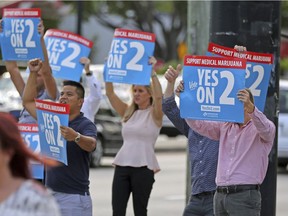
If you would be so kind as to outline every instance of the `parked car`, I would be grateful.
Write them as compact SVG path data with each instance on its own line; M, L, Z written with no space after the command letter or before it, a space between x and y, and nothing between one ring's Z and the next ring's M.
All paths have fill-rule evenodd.
M173 124L165 114L164 114L163 118L162 127L160 131L160 134L167 135L165 136L171 137L175 137L182 134ZM158 75L159 81L161 85L163 93L164 93L165 90L167 85L167 81L163 75ZM177 87L179 83L182 78L180 75L176 80L175 87L175 88ZM175 98L175 99L178 106L179 106L179 99L176 95Z
M122 128L121 122L121 118L112 107L107 97L104 94L99 110L95 116L95 122L97 129L97 147L95 151L91 155L91 161L90 163L91 167L97 167L101 165L101 160L103 156L115 156L122 145L123 141L121 132Z
M0 79L0 111L5 112L15 112L21 110L23 107L21 98L13 83L10 78L10 74L7 72L5 72ZM28 74L23 73L22 75L25 81L28 77Z
M286 167L288 163L288 80L280 80L279 87L280 85L279 96L279 106L280 110L278 122L278 166L281 167Z

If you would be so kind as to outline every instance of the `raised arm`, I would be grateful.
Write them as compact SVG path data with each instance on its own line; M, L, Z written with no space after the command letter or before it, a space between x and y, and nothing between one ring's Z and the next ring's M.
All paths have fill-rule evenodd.
M19 94L22 97L23 92L25 87L25 83L21 75L16 61L5 61L6 70L10 73L10 75L11 79ZM0 31L2 34L3 30L3 23L1 18L0 20Z
M28 62L28 65L30 72L27 82L27 85L26 85L24 90L22 99L23 105L33 118L37 119L36 109L36 105L34 99L37 98L37 74L40 70L42 66L42 61L39 59L33 59Z
M49 61L48 55L44 39L44 32L45 30L42 19L38 25L38 32L40 33L41 37L41 45L43 52L44 57L44 61L42 65L42 67L39 73L43 78L44 84L48 94L51 98L52 100L56 100L58 95L57 94L58 91L57 88L56 82L52 74L52 71L50 66Z
M115 93L114 90L113 83L110 82L106 82L105 85L106 94L112 106L118 114L122 117L124 117L125 112L128 106L128 105L121 100Z
M162 88L157 76L157 74L155 71L155 66L157 62L158 61L152 55L149 59L149 64L152 64L153 67L151 75L152 83L152 89L153 107L153 118L156 124L160 127L162 126L163 113L162 108Z
M174 95L175 82L180 73L182 69L182 66L179 64L178 63L176 70L171 66L169 66L164 75L164 76L167 81L167 85L164 94L164 99L170 97Z
M93 122L94 122L94 117L98 110L99 110L100 104L102 97L101 88L101 84L94 74L89 70L90 66L90 59L86 57L82 57L79 62L85 65L84 66L86 77L87 82L89 89L89 95L85 97L83 105L81 110L84 114L84 116L88 118Z

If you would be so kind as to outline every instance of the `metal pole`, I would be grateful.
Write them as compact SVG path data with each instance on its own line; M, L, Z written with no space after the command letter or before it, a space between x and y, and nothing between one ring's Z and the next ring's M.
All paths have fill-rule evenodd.
M83 10L83 2L81 1L77 1L77 34L80 35L81 35L82 31L82 26Z
M235 45L245 45L249 51L268 53L273 53L275 59L272 71L267 95L265 108L264 112L267 117L275 123L277 129L273 147L269 156L269 162L267 174L261 186L262 203L261 216L275 216L276 212L276 195L277 173L277 145L278 123L278 109L279 81L279 65L280 29L280 1L255 2L243 1L232 2L218 1L213 1L211 6L210 41L224 46L231 47Z
M189 54L200 55L205 55L207 48L209 40L209 30L210 8L210 1L188 1L188 12L187 32L188 38L187 36L188 52ZM189 154L189 149L187 146L186 150L187 154L186 173L186 204L188 201L190 196L191 188L191 178Z

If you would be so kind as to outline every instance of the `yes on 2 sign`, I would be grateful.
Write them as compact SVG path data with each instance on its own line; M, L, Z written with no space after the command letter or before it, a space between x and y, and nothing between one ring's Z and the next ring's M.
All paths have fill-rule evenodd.
M201 56L185 56L183 72L184 90L180 95L180 114L182 118L186 118L204 120L239 122L244 122L244 114L243 103L237 99L237 92L241 89L245 88L245 76L246 60L226 58Z
M1 48L3 60L27 61L34 58L44 58L40 40L41 35L39 34L37 29L40 21L41 13L40 9L35 8L27 9L7 9L7 8L3 10L3 21L2 19L3 27L3 31L0 35L1 39Z
M35 153L42 153L41 150L39 137L38 130L38 125L36 124L18 124L18 127L22 137L29 148ZM35 179L43 179L44 175L44 167L41 163L30 160L30 162L32 173L32 177Z
M69 116L69 111L70 109L68 104L63 104L47 101L40 100L36 99L37 117L39 128L39 133L42 151L43 153L49 157L59 161L67 165L67 161L66 140L62 136L60 130L60 126L68 126Z
M44 38L48 54L49 60L50 65L52 69L53 75L55 78L59 78L77 81L79 81L83 70L84 69L84 65L80 63L80 57L88 57L90 53L91 49L93 45L93 42L83 37L73 33L55 29L49 29L45 34Z
M235 58L246 59L247 61L246 67L245 86L250 89L254 97L256 107L263 112L264 110L266 99L269 82L273 63L273 54L262 53L252 52L241 52L243 53L238 52L234 49L226 47L221 46L213 43L209 43L207 55L209 56L213 55L214 56L230 57Z
M151 33L132 30L122 29L117 28L114 33L114 36L104 69L104 80L107 82L125 83L129 84L142 85L149 85L150 81L152 65L148 65L149 57L153 55L154 51L155 43L155 35Z

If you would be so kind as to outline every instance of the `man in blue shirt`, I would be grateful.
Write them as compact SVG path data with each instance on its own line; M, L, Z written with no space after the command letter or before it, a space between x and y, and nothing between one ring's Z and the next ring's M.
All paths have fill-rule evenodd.
M89 191L89 156L90 152L94 151L96 147L96 140L97 132L95 124L85 117L84 117L82 112L80 112L84 99L85 90L81 84L74 81L64 81L60 95L59 102L65 104L69 104L70 108L69 119L69 127L60 126L61 135L67 140L67 150L68 166L63 165L53 168L48 169L46 173L46 186L50 188L54 191L54 195L61 209L62 216L92 216L92 202ZM33 117L37 120L36 107L34 99L37 92L36 88L37 78L37 73L41 68L42 62L38 59L34 59L29 61L30 74L23 95L23 105L31 115Z
M189 150L189 156L191 168L191 194L190 199L183 213L183 216L213 216L213 199L216 188L216 183L215 183L218 155L219 142L212 140L193 131L187 124L185 120L180 117L180 111L175 101L174 90L175 82L181 70L181 65L178 65L176 70L170 65L165 74L165 77L167 81L167 86L165 90L162 105L163 112L180 132L188 138Z

